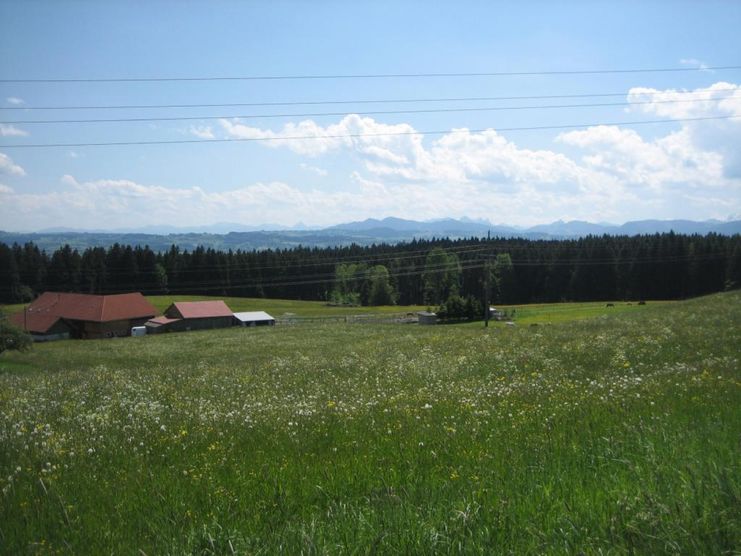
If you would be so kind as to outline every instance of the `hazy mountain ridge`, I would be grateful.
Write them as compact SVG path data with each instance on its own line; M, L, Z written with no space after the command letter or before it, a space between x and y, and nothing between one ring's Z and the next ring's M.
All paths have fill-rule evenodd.
M224 250L237 250L287 249L301 245L307 247L323 247L352 244L367 245L375 243L396 243L417 238L448 237L452 239L468 237L520 237L528 239L558 239L582 237L588 235L632 235L674 232L682 234L700 234L715 233L730 235L741 233L741 220L726 221L646 220L627 222L621 225L599 224L582 221L561 221L524 228L493 224L467 219L446 219L424 222L390 217L383 219L369 219L313 230L304 228L300 229L256 230L263 227L223 223L194 229L211 231L185 231L177 227L166 233L167 227L159 228L152 227L128 231L84 231L60 229L31 233L0 232L0 242L8 244L33 242L44 250L54 250L65 244L80 249L91 247L109 247L113 243L147 246L157 251L169 249L173 245L190 250L198 246ZM229 227L237 228L227 232L220 232Z

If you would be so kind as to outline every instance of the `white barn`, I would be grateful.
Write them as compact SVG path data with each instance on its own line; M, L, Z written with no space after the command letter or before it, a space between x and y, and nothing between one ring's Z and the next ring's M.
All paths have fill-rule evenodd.
M271 326L275 325L275 319L267 313L263 311L255 311L253 312L244 312L234 313L234 316L237 321L237 325L245 327L248 326Z

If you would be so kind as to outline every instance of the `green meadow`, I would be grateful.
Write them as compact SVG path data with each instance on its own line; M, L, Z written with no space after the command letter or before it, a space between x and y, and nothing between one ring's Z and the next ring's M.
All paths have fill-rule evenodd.
M471 324L439 326L328 323L207 331L99 341L67 341L35 345L31 352L0 354L0 553L9 554L661 554L732 554L741 551L741 291L681 302L635 304L566 304L516 307L517 326ZM307 305L269 300L226 300L233 310L265 310L278 317L286 311L309 317L347 309ZM171 300L155 297L155 305L162 310Z

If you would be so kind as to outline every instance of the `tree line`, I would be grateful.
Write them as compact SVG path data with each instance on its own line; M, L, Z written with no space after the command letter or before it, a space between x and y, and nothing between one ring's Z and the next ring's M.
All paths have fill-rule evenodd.
M320 247L253 251L221 251L200 247L189 251L173 246L159 253L147 247L115 244L109 248L93 247L80 251L66 245L49 254L32 243L8 245L0 242L0 301L7 303L27 302L46 290L102 294L139 291L145 294L186 294L296 299L358 304L442 305L452 297L454 304L490 301L503 304L540 302L686 298L741 286L741 235L685 235L669 233L638 236L594 236L564 240L493 239L482 238L417 240L391 245Z

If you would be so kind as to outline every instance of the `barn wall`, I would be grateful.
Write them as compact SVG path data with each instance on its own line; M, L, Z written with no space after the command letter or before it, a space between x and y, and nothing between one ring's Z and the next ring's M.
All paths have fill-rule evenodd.
M81 323L81 327L79 327L79 337L87 339L95 339L117 337L123 337L130 336L130 328L136 324L132 324L138 322L143 324L144 319L138 319L134 320L128 319L124 320L114 321L102 323L98 322L92 322L86 321Z
M229 316L227 317L213 317L194 319L183 319L155 327L147 328L153 332L151 333L179 332L193 330L202 330L229 327L233 325L233 318Z

